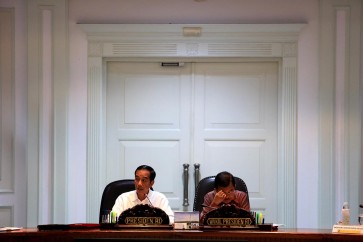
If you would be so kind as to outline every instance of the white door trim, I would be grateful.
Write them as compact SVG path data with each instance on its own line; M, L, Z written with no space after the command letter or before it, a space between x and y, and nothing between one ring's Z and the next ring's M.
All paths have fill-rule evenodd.
M105 156L104 140L105 136L104 122L105 86L104 58L113 57L133 58L137 57L146 58L150 57L177 58L194 58L197 62L197 58L224 57L281 58L279 85L278 170L278 197L280 198L278 212L278 223L282 223L289 227L296 227L297 201L296 177L297 157L296 153L297 139L296 129L297 99L297 49L298 33L305 24L269 24L195 25L163 24L159 25L135 24L131 25L125 24L78 24L86 32L88 41L88 104L87 183L87 221L97 221L100 197L104 187L102 169L102 162ZM201 33L191 37L186 32L189 28Z

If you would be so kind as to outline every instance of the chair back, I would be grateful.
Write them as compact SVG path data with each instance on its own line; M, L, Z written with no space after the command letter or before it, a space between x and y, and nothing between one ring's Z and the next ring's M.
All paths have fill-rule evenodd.
M202 205L204 201L204 196L209 192L213 190L214 190L214 186L215 176L208 176L210 177L206 177L199 181L197 188L196 187L194 202L193 207L193 211L197 211L201 212L203 209ZM234 177L235 179L236 190L242 191L246 193L249 200L247 185L245 183L242 179L238 177Z
M122 180L119 180L109 183L105 188L102 195L100 207L99 220L100 225L101 223L102 212L106 210L112 210L112 208L117 198L117 197L123 193L135 190L135 186L134 179L126 179Z

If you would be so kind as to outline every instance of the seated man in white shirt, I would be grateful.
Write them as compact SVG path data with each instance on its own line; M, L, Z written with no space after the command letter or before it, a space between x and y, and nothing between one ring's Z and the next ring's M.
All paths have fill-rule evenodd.
M165 195L159 192L151 190L153 185L156 174L153 168L149 166L145 165L140 165L135 171L135 190L121 194L116 200L114 205L112 211L116 212L118 216L124 211L135 206L139 204L146 204L162 209L169 217L170 224L174 224L174 214L169 205L169 202Z

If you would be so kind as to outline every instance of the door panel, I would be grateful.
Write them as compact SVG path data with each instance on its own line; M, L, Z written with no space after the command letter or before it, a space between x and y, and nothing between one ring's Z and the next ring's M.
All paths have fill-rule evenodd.
M264 212L271 222L276 218L277 166L277 75L278 67L276 63L188 63L183 67L162 67L157 63L140 63L108 62L107 67L107 148L107 166L106 176L108 181L124 178L133 178L135 168L142 163L153 165L157 173L155 189L166 194L170 201L173 210L192 210L194 194L193 164L200 163L200 178L226 170L243 179L246 183L250 192L251 208ZM183 207L183 163L189 163L189 207Z
M157 174L155 181L154 189L164 193L169 198L172 209L179 210L182 203L181 169L182 163L189 162L190 158L189 144L190 136L188 131L190 124L190 66L175 68L163 68L157 63L138 63L108 62L107 67L107 140L107 165L106 175L108 182L124 178L133 178L136 167L142 164L152 165Z
M277 188L277 74L278 67L277 63L200 63L195 66L195 97L194 136L194 159L200 163L201 178L212 175L224 170L228 171L244 180L248 186L250 197L251 209L262 211L269 218L276 218L277 204L276 198Z

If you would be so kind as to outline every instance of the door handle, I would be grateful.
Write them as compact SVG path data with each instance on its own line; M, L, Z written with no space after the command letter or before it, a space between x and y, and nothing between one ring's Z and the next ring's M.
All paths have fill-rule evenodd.
M194 166L194 175L195 187L195 191L199 183L200 179L200 165L199 163L195 163Z
M184 187L184 191L183 206L189 206L188 191L188 187L189 171L189 164L185 163L184 165L183 163L183 179Z

